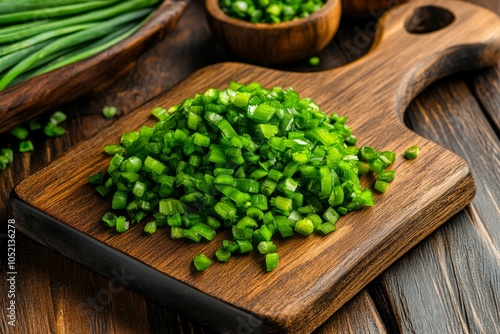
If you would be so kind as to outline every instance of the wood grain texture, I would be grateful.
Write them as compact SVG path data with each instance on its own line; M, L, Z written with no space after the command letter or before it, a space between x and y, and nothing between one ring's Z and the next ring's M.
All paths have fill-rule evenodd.
M384 28L370 54L363 59L335 71L311 74L287 73L232 63L214 65L200 70L165 94L148 103L114 126L105 134L76 146L74 150L19 185L15 193L27 203L79 231L217 299L253 314L264 320L268 330L309 331L318 326L373 278L467 203L472 197L474 190L468 167L455 155L407 130L401 123L402 113L409 101L432 80L464 67L473 68L495 62L499 52L498 17L475 7L444 1L426 1L425 5L432 4L449 9L455 16L455 22L447 28L423 38L403 31L404 22L421 3L415 2L399 8L383 20ZM208 88L226 86L231 79L247 82L258 81L265 85L292 86L304 96L312 96L327 113L335 110L350 117L352 127L363 143L400 152L410 145L418 144L426 154L409 164L399 159L395 166L400 182L394 182L391 193L378 198L378 210L366 210L344 218L335 234L321 242L302 242L296 238L280 246L281 263L280 270L263 276L261 267L248 257L239 261L238 266L204 272L202 280L189 270L190 255L181 262L176 255L186 244L170 241L166 235L157 234L145 239L137 228L122 236L113 235L96 223L107 209L86 184L86 176L104 168L108 158L93 154L122 133L136 129L138 124L151 123L148 112L156 105L169 106ZM213 252L218 241L205 245L189 245L189 253ZM387 55L399 53L401 62L390 67L384 66ZM37 239L36 233L26 223L18 225L20 230ZM212 282L234 281L231 290ZM248 286L260 286L258 290L244 295L240 294ZM158 242L169 244L169 248L151 251ZM404 50L395 48L408 38L411 45ZM379 84L368 93L363 87L374 82ZM79 168L64 168L76 161L82 161ZM288 304L279 303L281 299L301 301ZM323 82L320 95L314 82ZM383 130L389 126L394 136L388 136ZM426 52L415 54L414 47L422 48ZM259 303L262 299L273 300L277 303ZM369 117L365 116L367 104L371 106ZM482 18L483 25L471 24ZM460 31L460 39L450 37ZM307 268L308 275L298 275ZM240 273L243 268L247 272L243 278ZM306 290L293 289L297 284ZM372 119L385 120L375 124ZM132 241L141 239L140 246ZM300 252L306 246L308 251Z
M374 334L379 333L386 333L386 331L379 314L367 290L362 290L359 294L354 297L350 302L337 311L334 317L333 317L318 328L315 332L317 334L325 334L336 333L340 334L357 333L370 333ZM352 321L352 314L358 314L357 321Z
M431 127L421 125L411 127L416 131L420 133L424 132L427 138L435 141L457 153L468 162L472 169L472 174L486 175L486 178L477 178L476 183L477 192L471 206L474 212L471 216L477 219L477 223L483 225L479 230L484 229L493 240L500 240L500 224L499 226L500 209L497 204L500 197L500 179L499 175L500 165L500 143L496 134L481 110L479 105L471 96L464 98L464 93L469 92L465 82L453 82L448 87L437 89L433 94L424 94L425 99L416 102L408 114L411 124L416 117L424 117ZM460 131L453 129L447 124L439 120L444 118L452 119ZM438 108L429 109L431 101L437 104ZM477 148L480 143L486 143L482 149ZM454 100L453 106L447 99Z
M306 18L277 24L257 23L251 23L230 17L221 10L217 0L205 0L209 25L216 40L225 48L240 58L261 64L283 64L307 58L317 53L326 47L336 32L340 21L341 13L341 0L327 0L321 9Z
M476 181L477 193L470 206L455 217L381 276L381 283L386 294L389 298L401 332L426 333L433 331L444 333L464 332L479 333L496 333L500 331L500 314L494 306L499 301L500 281L500 246L498 198L500 198L500 149L498 138L463 81L452 81L424 92L411 106L407 115L407 122L417 132L452 150L469 162ZM403 267L412 269L402 271Z
M500 62L497 65L485 71L481 71L479 75L475 76L470 82L471 88L485 112L491 123L494 130L500 138L500 66Z
M163 38L176 24L187 4L187 0L168 0L163 2L146 24L130 37L108 49L90 58L61 68L36 77L6 89L0 93L0 116L3 120L0 124L0 133L7 131L16 125L40 115L55 105L69 101L88 92L104 82L108 82L122 75L126 70L130 69L129 64L150 46Z
M18 332L6 324L7 318L2 315L2 333L40 333L40 331L58 333L137 333L148 330L148 322L146 318L134 316L123 306L134 305L134 313L139 314L146 312L146 302L138 295L126 290L128 273L117 271L115 276L109 280L89 271L82 272L72 261L59 255L21 234L17 234L17 263L24 264L22 271L18 271L17 282L17 294L22 294L25 298L17 298L17 316L21 323ZM26 261L32 254L33 250L37 250L36 261ZM88 286L87 281L97 282L94 286ZM66 281L68 284L53 284L59 281ZM6 294L2 292L1 299L7 299ZM28 294L23 292L32 291Z
M464 210L462 211L402 260L398 262L382 275L382 283L390 300L390 304L397 319L398 332L407 333L427 333L431 332L450 333L499 333L500 316L497 309L500 288L499 263L498 255L491 252L474 229L471 219Z

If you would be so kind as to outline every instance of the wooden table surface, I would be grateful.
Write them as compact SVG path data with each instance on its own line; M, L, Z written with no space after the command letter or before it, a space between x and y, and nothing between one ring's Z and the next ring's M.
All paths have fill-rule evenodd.
M405 116L407 127L457 153L471 165L478 192L471 204L395 263L315 331L321 333L500 333L500 63L494 67L452 76L435 83L419 95L411 104ZM124 272L117 272L113 279L109 280L71 261L17 232L16 237L16 328L9 326L7 314L9 284L5 278L0 281L1 333L213 333L210 329L127 290L127 282L134 278ZM101 87L92 93L57 108L66 112L69 117L64 125L68 134L56 139L35 138L36 151L29 154L16 154L14 164L0 174L1 272L7 272L7 245L8 197L15 184L56 158L77 143L95 134L114 121L103 118L101 112L103 105L115 105L119 110L119 117L123 117L136 107L175 84L199 68L216 62L237 60L215 44L205 22L203 4L201 0L192 0L176 28L166 39L143 55L131 67L131 71L116 81ZM366 53L372 41L376 17L363 20L343 19L338 34L321 54L321 66L311 67L304 61L279 67L283 69L298 71L313 71L341 66ZM472 0L476 3L500 14L500 3L496 0ZM252 322L242 318L237 333L252 333ZM11 142L9 136L1 135L0 148Z

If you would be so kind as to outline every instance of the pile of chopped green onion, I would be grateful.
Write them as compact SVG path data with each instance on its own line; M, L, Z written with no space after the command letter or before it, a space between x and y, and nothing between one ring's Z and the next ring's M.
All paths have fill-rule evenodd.
M227 15L235 18L251 22L272 23L277 23L284 22L306 17L320 9L326 0L236 0L219 0L219 6Z
M379 151L367 146L360 148L355 147L357 140L346 123L347 119L336 114L328 116L309 98L302 98L292 88L284 89L277 87L266 89L256 82L245 85L231 81L229 88L221 90L211 89L168 109L158 107L151 111L159 120L153 127L144 126L138 131L123 134L119 145L107 145L104 151L112 155L106 175L102 172L88 178L102 196L110 196L112 209L102 220L119 232L127 231L132 224L147 221L144 227L145 233L155 233L159 227L169 226L171 239L187 238L195 241L212 240L219 229L229 229L233 237L223 241L214 256L219 262L227 262L233 254L250 253L254 248L265 256L266 270L273 270L278 264L278 253L273 240L298 234L306 236L315 233L322 235L335 231L338 218L352 211L375 205L371 189L361 187L359 175L372 172L380 184L380 191L384 191L395 176L394 170L385 170L396 160L396 153L389 151ZM194 266L202 271L212 263L207 256L198 254L194 259Z
M0 91L9 86L36 76L92 56L107 49L128 37L138 30L162 0L98 0L85 1L81 0L6 0L0 2Z

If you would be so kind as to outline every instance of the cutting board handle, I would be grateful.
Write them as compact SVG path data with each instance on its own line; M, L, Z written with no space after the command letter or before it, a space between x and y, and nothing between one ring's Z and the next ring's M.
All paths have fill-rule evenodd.
M382 108L386 111L390 109L394 110L393 116L402 119L405 110L412 99L432 82L451 73L483 67L495 64L500 57L500 18L494 13L481 7L466 2L445 0L416 0L399 6L387 12L380 20L375 41L367 55L342 68L331 70L329 74L325 73L325 80L328 74L331 84L337 84L342 76L347 86L358 85L365 89L349 89L349 93L359 92L349 98L355 101L363 100L368 105L372 105L374 109ZM360 83L350 82L349 78L357 78ZM372 86L369 82L377 82L377 87ZM388 91L393 98L387 99Z

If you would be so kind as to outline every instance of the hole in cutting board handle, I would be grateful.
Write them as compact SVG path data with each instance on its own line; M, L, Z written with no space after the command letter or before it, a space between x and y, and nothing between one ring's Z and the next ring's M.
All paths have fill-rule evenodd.
M445 9L439 7L433 6L426 6L422 7L416 8L412 16L405 22L405 26L406 30L410 33L419 34L423 34L433 32L441 29L449 25L454 21L455 17L451 12Z

